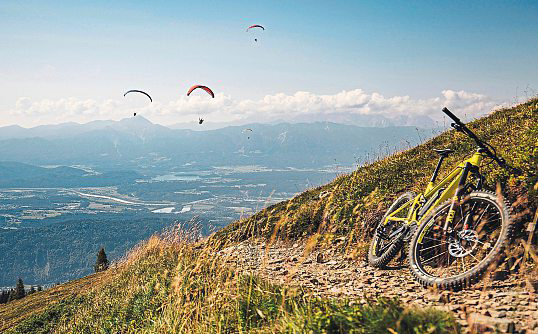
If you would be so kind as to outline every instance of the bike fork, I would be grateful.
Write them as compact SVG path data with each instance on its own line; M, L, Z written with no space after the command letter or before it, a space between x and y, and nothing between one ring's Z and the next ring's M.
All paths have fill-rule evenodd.
M462 196L469 171L472 166L468 161L464 166L461 177L459 181L457 189L455 194L452 199L451 205L443 228L444 236L447 232L450 233L453 231L448 231L450 225L451 226L454 219L455 213L455 209L459 202Z

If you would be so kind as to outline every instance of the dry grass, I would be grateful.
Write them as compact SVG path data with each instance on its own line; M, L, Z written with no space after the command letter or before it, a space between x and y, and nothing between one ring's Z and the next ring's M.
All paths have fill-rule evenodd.
M4 314L19 314L4 324L3 329L10 328L11 333L134 332L161 333L234 333L249 332L280 333L285 332L294 333L327 331L346 333L352 331L363 333L384 333L389 327L400 333L441 333L458 331L454 320L449 314L434 310L418 310L405 307L395 300L382 300L372 301L367 305L354 305L345 300L313 298L300 289L270 284L255 276L239 272L230 266L223 255L213 245L174 240L169 235L165 237L153 237L135 249L120 263L108 271L85 278L30 297L26 302L30 307L41 298L41 306L30 311L22 305L24 300L4 305Z

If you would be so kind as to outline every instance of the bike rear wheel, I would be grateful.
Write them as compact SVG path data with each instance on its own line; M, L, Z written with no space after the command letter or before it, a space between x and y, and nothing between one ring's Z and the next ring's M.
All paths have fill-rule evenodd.
M389 215L407 203L414 200L417 195L412 192L406 192L395 200L379 223L368 251L368 262L371 266L379 268L386 267L389 262L395 257L404 245L404 238L407 231L408 230L405 222L397 221L390 221L386 224L383 224ZM402 218L407 217L408 210L403 210L397 215Z
M498 259L511 237L512 231L512 226L509 213L509 205L497 197L494 193L483 191L469 193L461 202L455 206L455 214L451 225L445 229L445 222L451 206L451 202L447 201L428 215L418 227L410 242L408 255L411 271L419 282L425 286L435 286L441 289L459 290L468 287L480 280L482 276Z

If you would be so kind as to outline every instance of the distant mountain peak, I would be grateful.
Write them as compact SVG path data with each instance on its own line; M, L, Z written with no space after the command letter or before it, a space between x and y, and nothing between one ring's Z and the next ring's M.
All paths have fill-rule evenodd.
M127 124L140 124L155 125L152 122L143 116L141 115L136 115L138 116L133 116L121 119L118 123Z

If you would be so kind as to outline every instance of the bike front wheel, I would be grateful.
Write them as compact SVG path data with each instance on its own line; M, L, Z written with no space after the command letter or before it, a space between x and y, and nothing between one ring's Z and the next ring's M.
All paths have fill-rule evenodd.
M418 227L411 240L409 248L409 261L411 270L417 280L425 286L435 286L441 289L459 290L470 286L480 280L482 276L498 259L511 236L512 230L508 204L498 198L494 193L483 191L477 191L469 194L454 207L455 213L452 223L447 227L446 223L451 205L450 201L445 202L427 216Z

